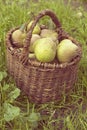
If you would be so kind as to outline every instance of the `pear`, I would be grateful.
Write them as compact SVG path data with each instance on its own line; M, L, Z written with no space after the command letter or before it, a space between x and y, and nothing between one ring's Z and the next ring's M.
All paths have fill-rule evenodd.
M26 33L24 31L25 27L24 23L21 27L13 32L12 35L13 44L14 44L19 47L22 47L24 43L24 41L26 37Z
M19 48L19 52L22 52L23 50L23 48Z
M28 57L31 59L35 59L35 54L33 53L29 53Z
M52 38L52 40L56 41L58 39L58 35L56 31L48 29L42 29L41 32L41 34L40 34L42 38L48 37Z
M43 38L38 40L37 39L37 44L36 44L34 52L35 52L36 59L41 62L49 62L53 61L56 55L56 43L50 38Z
M64 63L67 62L67 63L71 61L78 53L78 46L74 44L71 40L67 39L62 40L58 45L57 48L57 57L60 63Z
M40 35L36 34L32 34L31 42L30 43L29 52L34 52L34 46L36 45L34 45L37 40L41 38Z
M33 34L40 34L41 30L39 24L36 24L35 28L34 26ZM27 32L28 32L33 22L32 20L27 26Z

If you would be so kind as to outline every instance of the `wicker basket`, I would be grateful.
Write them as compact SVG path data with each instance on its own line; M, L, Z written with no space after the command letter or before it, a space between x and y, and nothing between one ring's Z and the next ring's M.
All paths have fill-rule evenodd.
M51 102L51 101L55 102L60 100L64 93L69 93L69 89L70 91L73 87L74 82L75 83L77 75L78 68L78 64L81 58L82 52L81 46L75 39L71 37L66 33L64 32L58 19L54 13L50 10L46 9L48 10L44 10L38 14L39 15L35 17L34 22L31 27L29 32L28 32L25 44L22 52L18 52L20 51L14 46L13 45L11 36L13 31L17 29L18 28L13 29L9 31L6 38L7 54L6 53L7 61L7 65L8 71L13 77L17 85L29 98L29 100L35 103L44 103ZM32 35L32 32L39 19L46 15L49 16L51 18L55 25L58 33L58 40L60 41L66 38L70 39L71 40L79 47L79 51L78 56L77 56L69 63L59 64L59 63L55 61L51 63L43 63L36 61L38 60L33 60L28 58L29 51L29 47Z

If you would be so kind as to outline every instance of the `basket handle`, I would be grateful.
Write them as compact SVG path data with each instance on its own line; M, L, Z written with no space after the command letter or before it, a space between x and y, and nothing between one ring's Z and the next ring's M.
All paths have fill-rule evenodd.
M29 48L31 40L33 30L40 18L41 18L46 15L50 17L56 26L57 29L59 29L57 30L61 32L62 30L62 28L60 22L55 14L56 13L52 13L54 12L48 9L47 9L45 10L44 10L37 15L34 20L34 21L31 26L28 33L27 34L26 41L25 39L25 44L23 48L23 51L20 58L21 62L24 64L27 62L28 58Z

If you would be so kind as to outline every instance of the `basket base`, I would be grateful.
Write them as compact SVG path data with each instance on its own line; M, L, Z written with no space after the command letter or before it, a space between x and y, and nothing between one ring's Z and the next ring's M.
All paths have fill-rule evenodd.
M66 68L59 69L52 71L44 70L44 68L42 69L39 68L34 66L28 65L25 66L20 63L18 57L14 55L12 55L7 49L7 66L9 74L13 77L16 83L17 87L21 89L27 96L31 102L38 104L46 103L51 102L57 102L64 98L63 97L67 95L74 86L75 81L76 81L78 66L78 64L75 64Z

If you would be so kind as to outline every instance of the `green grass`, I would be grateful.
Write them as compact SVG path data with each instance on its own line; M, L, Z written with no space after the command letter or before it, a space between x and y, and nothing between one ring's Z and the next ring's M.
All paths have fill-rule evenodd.
M68 5L64 5L63 1L61 0L48 0L50 1L41 0L37 3L31 1L23 0L16 1L18 0L16 0L12 2L10 0L6 0L6 3L1 0L0 1L0 105L0 130L54 130L87 130L87 44L87 14L81 6L81 10L83 14L82 18L77 18L76 14L78 11L78 9L72 9L70 5L70 1L69 0ZM19 26L25 22L32 19L34 15L36 15L42 10L48 8L52 10L53 10L59 19L65 31L66 31L77 40L82 44L83 51L82 58L79 65L78 79L74 87L74 89L71 93L67 99L64 94L64 96L62 101L61 101L57 104L52 103L40 105L36 105L32 103L29 102L27 97L22 93L20 91L16 86L14 81L12 79L7 73L6 64L6 56L6 51L5 38L7 33L11 28ZM49 18L44 18L39 22L49 25L50 21Z

